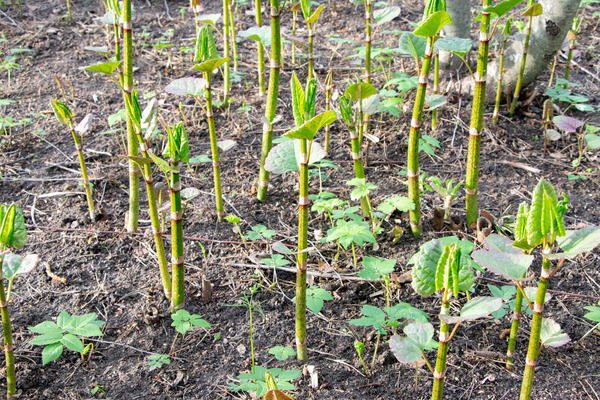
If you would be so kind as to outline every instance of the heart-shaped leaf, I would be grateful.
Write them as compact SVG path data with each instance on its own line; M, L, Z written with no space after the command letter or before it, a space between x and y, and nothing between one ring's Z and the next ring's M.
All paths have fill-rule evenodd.
M426 39L409 32L405 32L399 39L399 49L401 53L408 54L415 58L420 58L424 56L426 47Z
M400 15L401 11L400 7L396 6L390 6L380 9L378 9L373 12L373 17L376 23L372 26L378 26L386 23L391 21Z
M444 37L436 40L434 47L434 52L441 50L455 53L463 57L470 51L472 47L472 43L471 39L467 38Z
M12 279L18 275L22 274L27 273L33 270L37 264L39 260L38 256L34 254L29 254L24 257L12 253L8 253L4 255L2 263L2 276L7 279Z
M585 136L585 140L587 144L587 149L591 150L595 150L599 148L600 148L600 136L596 134L586 134Z
M296 161L296 157L294 147L294 141L288 140L274 146L270 151L265 161L265 169L271 173L282 174L286 172L296 171L300 170Z
M187 77L174 80L165 87L165 91L168 93L180 96L186 96L188 95L196 97L204 95L207 84L206 80L201 78Z
M344 94L345 97L351 99L352 101L356 101L364 99L372 96L376 94L376 90L371 84L364 82L359 82L349 86L346 90Z
M425 20L419 24L413 33L417 36L426 37L432 37L438 34L439 32L445 25L453 23L449 13L445 11L438 11L433 13Z
M112 75L115 70L120 66L122 62L121 61L117 61L115 62L101 62L87 66L83 67L83 69L87 71L98 72L108 75Z
M554 124L560 129L568 133L576 133L577 129L583 126L585 122L572 117L566 116L564 115L554 116L553 120Z
M193 69L206 73L212 73L215 69L219 67L226 62L229 61L229 58L219 58L215 59L210 59L205 61L200 64L198 64L194 65Z
M494 250L480 249L471 254L472 258L481 266L505 278L512 280L522 280L522 277L532 263L534 258L533 256L519 253L512 253Z
M271 47L271 30L270 26L264 26L258 27L257 25L246 30L238 32L238 35L249 39L257 41L266 47Z
M467 302L462 308L459 317L444 315L440 315L440 319L451 324L464 321L470 321L489 316L492 313L500 309L503 305L503 301L501 298L486 296L479 297L476 297Z
M337 115L335 111L327 111L317 115L308 121L307 121L300 126L293 129L287 132L284 136L289 138L302 139L312 140L316 134L323 126L330 124L337 119Z
M558 347L562 346L566 344L570 341L570 337L565 333L564 334L559 324L553 320L547 318L543 318L542 321L540 335L540 339L543 346L552 347Z
M541 4L539 3L535 3L528 7L521 15L522 16L530 16L532 17L541 15L543 12L543 8Z

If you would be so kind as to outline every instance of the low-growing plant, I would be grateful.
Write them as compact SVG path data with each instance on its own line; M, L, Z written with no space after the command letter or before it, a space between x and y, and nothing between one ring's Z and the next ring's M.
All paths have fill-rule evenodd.
M171 362L170 358L168 354L161 354L155 353L157 354L152 354L147 357L147 363L150 371L152 371L156 369L158 369L165 365L169 365Z
M16 249L24 247L27 241L27 233L25 227L24 218L22 212L18 206L13 205L0 205L0 263L1 267L0 284L0 312L2 321L3 339L5 357L7 388L7 398L12 398L16 393L16 379L15 374L13 341L11 323L8 305L10 298L12 287L12 283L17 276L32 271L38 260L37 255L27 255L23 257L19 255L11 253L9 249ZM8 287L5 291L4 279L8 279Z
M280 361L284 361L286 360L290 357L296 354L296 352L292 347L284 346L275 346L269 350L269 354L270 354L274 355L276 359Z
M363 221L360 217L355 214L358 218L347 220L344 218L340 218L336 220L336 225L328 230L326 236L321 241L328 242L338 242L345 250L351 245L354 265L356 268L357 264L356 251L355 246L361 247L365 243L375 243L376 239L370 229L369 225Z
M276 389L269 389L267 382L272 380L278 389L285 390L295 390L295 386L290 382L296 379L301 375L301 371L297 369L284 370L280 368L266 368L258 365L253 368L253 372L238 375L239 384L230 383L229 388L234 391L245 391L249 393L253 393L258 397L264 396L268 400L267 393ZM273 383L271 383L271 388L273 387ZM279 397L285 399L287 397Z
M446 360L449 343L461 323L485 317L501 308L503 303L502 299L494 297L476 297L466 302L461 308L459 317L450 315L450 301L453 297L458 300L460 292L468 292L474 284L473 262L467 254L474 248L472 243L460 240L454 237L447 237L437 240L433 240L425 243L420 249L408 262L413 265L412 270L412 286L419 295L426 296L441 291L442 301L439 317L440 321L439 343L435 368L432 369L434 379L431 400L441 400L446 370ZM430 346L433 334L432 326L412 326L407 333L407 338L394 337L389 344L398 360L405 363L413 363L418 361ZM450 330L452 323L454 327Z
M236 215L230 214L225 217L225 220L233 224L234 224L235 227L240 237L245 248L247 247L246 240L245 242L245 237L242 233L240 228L239 223L242 219L240 217Z
M555 347L568 343L568 336L562 333L558 324L551 320L542 317L549 282L566 260L574 258L578 255L590 251L600 243L600 228L591 226L577 230L565 230L564 217L569 200L563 193L563 199L559 201L553 186L541 178L532 195L531 204L522 206L515 231L515 241L510 244L499 241L488 249L479 250L473 254L477 262L491 271L516 282L520 281L533 261L533 256L529 255L533 250L541 246L542 260L542 268L534 303L530 306L533 310L530 337L521 390L520 400L530 399L535 368L541 347L545 345ZM563 252L551 253L555 243ZM552 260L559 260L556 266L552 268ZM519 254L523 251L529 254Z
M95 219L95 211L91 186L89 180L83 152L83 135L89 130L91 119L91 115L86 116L77 126L74 126L73 121L73 115L70 109L65 104L58 100L54 99L51 102L54 113L58 121L66 126L72 135L78 155L82 175L83 183L86 195L90 219L93 223Z
M62 355L65 347L72 351L78 352L83 360L84 356L93 348L93 343L89 343L85 346L85 338L103 336L101 329L105 322L97 319L97 313L90 313L79 316L70 314L63 310L58 315L56 322L50 321L45 321L32 327L27 328L32 332L40 335L31 340L31 344L36 345L44 346L42 353L42 364L44 365L57 359Z
M449 179L444 183L440 178L436 177L429 177L427 180L428 183L434 191L442 197L443 203L444 217L444 221L449 220L452 203L458 191L462 185L464 181L459 181L455 185L453 179Z

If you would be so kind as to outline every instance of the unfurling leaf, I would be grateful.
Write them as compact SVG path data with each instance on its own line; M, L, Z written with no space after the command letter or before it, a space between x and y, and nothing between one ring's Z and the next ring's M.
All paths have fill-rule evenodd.
M26 244L27 238L27 233L25 227L24 218L21 210L18 206L14 205L4 205L0 206L0 244L10 248L21 248Z
M51 104L53 111L58 121L65 125L69 127L71 126L72 117L73 115L70 109L63 103L59 100L55 99L51 99Z
M122 62L121 61L118 61L114 62L101 62L84 67L82 68L87 71L98 72L108 75L112 75L115 70L120 66Z
M445 25L453 23L449 13L445 11L437 11L429 16L429 17L419 24L413 33L417 36L426 37L432 37L438 34L439 32Z

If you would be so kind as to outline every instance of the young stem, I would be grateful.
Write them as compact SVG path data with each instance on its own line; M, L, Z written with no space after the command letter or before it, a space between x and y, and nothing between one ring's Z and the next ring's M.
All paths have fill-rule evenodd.
M415 206L414 210L409 212L411 230L414 236L420 236L422 232L421 221L419 179L418 145L422 118L422 114L426 92L428 77L430 69L434 42L434 37L428 37L425 53L422 63L417 92L414 104L409 134L408 156L407 169L409 198L413 200Z
M366 27L365 50L365 65L364 80L367 84L371 82L371 57L372 29L371 25L372 17L371 0L365 0L365 17ZM362 118L362 122L360 134L360 142L362 145L363 137L364 133L368 132L369 126L369 122L370 118L369 114L361 112ZM368 154L368 147L367 149L367 156Z
M219 222L223 221L224 214L223 209L222 190L220 176L220 160L216 134L213 116L212 100L211 81L210 73L204 73L204 77L207 82L206 93L206 113L209 129L210 143L213 165L213 173L215 193L217 217Z
M171 257L172 279L171 313L184 307L184 260L183 237L183 225L182 223L183 213L181 205L181 186L179 168L179 159L171 160L171 165L174 169L170 177L171 223Z
M279 87L279 81L281 57L280 13L279 0L270 0L271 6L271 54L269 84L265 109L265 121L263 124L263 130L261 154L259 177L257 191L257 197L259 201L265 201L268 187L269 177L269 173L265 168L265 161L272 146L273 121L275 117Z
M234 63L234 71L238 71L238 50L236 41L235 24L234 18L233 3L236 0L229 0L229 21L231 37L231 41Z
M331 67L325 80L326 97L325 104L325 110L330 112L331 106L331 102L333 90L333 70ZM324 149L327 154L329 152L330 132L330 124L325 125L325 130Z
M298 13L297 11L293 11L292 32L292 36L296 37L296 27L297 23ZM295 65L296 61L296 51L295 42L296 41L292 40L291 46L291 53L292 51L291 60L293 65Z
M230 0L223 0L223 33L224 49L224 53L223 57L227 59L224 65L223 82L224 102L228 99L230 87L230 63L229 59L230 51L230 26L229 28L230 20L229 14L230 12Z
M123 48L123 94L125 103L131 103L131 95L133 88L133 72L132 33L131 10L131 0L123 0L123 39L124 43ZM131 232L136 231L138 226L139 206L139 173L136 165L134 161L129 159L129 209L126 219L126 231ZM138 145L131 117L128 115L126 119L127 139L127 156L134 157L138 155Z
M308 164L309 156L307 143L307 139L300 139L300 145L301 159L299 175L299 206L298 229L298 243L297 266L296 289L296 347L298 360L305 361L307 357L306 342L306 282L307 260L307 254L305 250L307 247L307 233L309 204L308 193Z
M93 199L91 187L90 185L85 162L83 152L82 142L78 138L77 134L71 125L68 126L72 134L78 154L82 175L83 182L86 194L87 202L91 221L94 222L94 218L95 216Z
M254 373L255 365L254 345L253 340L253 303L252 305L253 297L253 293L250 297L249 306L249 311L250 333L250 337L251 353L251 357L252 373Z
M259 92L259 96L262 97L265 95L265 84L264 61L264 48L262 42L257 42L258 71ZM255 20L258 27L262 27L262 11L261 0L255 0Z
M381 333L379 333L378 332L375 346L370 368L371 372L374 370L374 367L378 350L379 342L380 344Z
M505 35L501 48L499 58L498 80L497 87L495 102L494 110L492 120L492 125L496 127L498 119L502 92L502 84L504 72L503 70L504 66L504 53L506 48L507 42L507 38Z
M510 333L509 340L506 357L506 369L510 371L513 365L513 357L516 346L517 335L520 322L522 315L521 311L522 307L523 299L523 293L521 290L517 290L515 301L515 309L513 313Z
M357 267L357 261L355 247L354 242L352 242L351 247L352 245L352 250L353 260L355 268Z
M466 202L467 222L468 226L473 226L477 223L478 215L478 200L477 193L481 136L483 125L483 116L485 104L486 81L488 60L489 42L490 12L483 12L481 21L478 59L470 127L465 188L466 196ZM491 5L491 0L483 0L483 10Z
M542 315L546 293L549 281L551 262L548 258L544 257L543 259L541 276L538 286L532 320L529 344L528 349L519 400L526 400L530 399L537 358L539 354L540 344L540 338L542 319Z
M10 399L16 394L16 383L14 361L13 345L11 324L7 301L4 288L4 283L0 272L0 311L2 322L4 346L6 365L7 394L7 398ZM0 256L0 265L2 264L4 256Z
M192 8L194 16L195 26L195 37L199 36L198 35L198 33L201 27L201 24L199 20L198 19L198 11L196 5L195 7L195 2L194 0L190 0L190 7Z
M433 94L436 95L439 93L439 68L440 70L439 61L439 51L434 57L434 87ZM435 131L437 128L437 109L433 109L432 112L431 116L432 120L431 123L432 131Z
M530 39L533 16L529 16L526 30L526 34L521 61L520 69L515 89L510 107L509 114L511 117L514 115L520 94L526 63L529 44ZM528 1L528 5L533 4L533 1Z
M308 75L307 80L309 81L315 76L314 70L313 47L314 38L315 32L315 26L314 28L315 23L307 23L308 37Z
M442 400L442 395L446 366L446 362L448 347L448 343L450 339L449 330L449 326L447 323L440 319L440 324L439 343L435 368L434 373L434 379L431 400ZM440 312L440 316L444 315L448 315L449 311L448 297L448 290L445 289L442 297L442 303Z

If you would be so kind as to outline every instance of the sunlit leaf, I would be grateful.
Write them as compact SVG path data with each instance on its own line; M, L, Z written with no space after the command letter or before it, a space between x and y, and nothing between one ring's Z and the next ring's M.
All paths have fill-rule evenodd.
M174 80L165 87L165 91L168 93L181 96L186 96L188 95L196 97L204 95L207 84L206 80L201 78L187 77Z
M438 34L443 27L448 24L452 24L452 20L449 13L445 11L437 11L429 16L427 19L419 24L413 33L417 36L426 37L432 37Z
M559 347L567 344L570 340L569 336L563 332L559 324L553 320L547 318L543 318L542 321L540 335L540 339L543 346L554 347Z
M447 323L455 323L463 321L470 321L489 316L493 312L499 310L503 304L503 299L495 297L482 296L480 297L476 297L467 302L462 308L459 316L440 315L440 318Z

